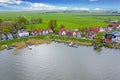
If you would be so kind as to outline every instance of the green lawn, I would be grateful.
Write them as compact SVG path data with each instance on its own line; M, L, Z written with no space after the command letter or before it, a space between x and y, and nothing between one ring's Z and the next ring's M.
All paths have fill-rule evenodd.
M108 13L95 12L87 13L61 13L63 12L57 13L48 13L32 12L0 12L0 18L4 19L5 20L12 20L17 17L21 16L25 16L29 21L32 18L41 18L43 19L43 23L41 24L34 24L33 27L34 25L34 29L44 29L48 27L48 22L51 20L57 20L57 24L58 28L62 25L64 25L66 29L75 28L84 28L93 27L97 27L108 26L109 24L110 23L105 23L104 20L109 19L114 20L118 19L116 20L120 20L120 16L109 16L112 14ZM26 28L30 30L31 29L30 27L31 25L26 25ZM102 16L103 15L109 15L107 16ZM101 15L101 16L97 16L97 15Z

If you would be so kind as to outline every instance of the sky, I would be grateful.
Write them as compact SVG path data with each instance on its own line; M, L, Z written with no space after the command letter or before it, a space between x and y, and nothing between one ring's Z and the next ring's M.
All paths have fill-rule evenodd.
M14 10L20 11L25 10L23 11L43 10L120 10L120 0L0 0L0 10L11 10L9 11L13 10L16 11Z

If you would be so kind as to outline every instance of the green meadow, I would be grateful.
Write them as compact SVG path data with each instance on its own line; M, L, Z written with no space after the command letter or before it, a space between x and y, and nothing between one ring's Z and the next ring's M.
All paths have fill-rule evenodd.
M78 12L80 13L76 12L78 13L70 12L72 13L68 12L64 13L64 12L55 13L51 13L35 12L0 12L0 18L5 19L3 20L11 21L20 16L24 16L27 20L30 20L32 18L40 18L42 19L42 23L40 24L26 25L26 27L29 31L30 30L30 26L34 26L34 29L46 29L48 26L49 21L52 20L57 20L57 28L60 29L58 28L62 25L64 25L66 29L71 29L80 28L84 29L90 27L99 27L108 26L110 23L105 22L105 20L120 20L120 16L119 16L120 14L115 15L111 13L99 12L80 12L82 13Z

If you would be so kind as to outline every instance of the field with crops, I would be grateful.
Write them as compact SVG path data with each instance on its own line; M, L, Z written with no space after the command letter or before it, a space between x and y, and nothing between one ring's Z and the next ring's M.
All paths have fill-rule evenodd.
M119 20L120 22L120 16L119 16L120 14L115 15L111 13L99 12L88 12L84 13L86 12L82 13L84 12L74 13L75 12L69 13L71 12L67 13L69 12L65 13L64 12L54 13L49 13L33 12L0 12L0 18L5 19L3 20L11 21L20 16L24 16L27 20L30 20L32 18L42 18L42 20L43 20L41 24L37 24L29 25L31 24L26 25L26 27L29 31L30 30L30 26L34 26L34 29L44 29L48 27L48 24L50 20L57 20L57 28L58 28L62 25L64 25L66 29L82 28L95 27L109 26L107 25L111 24L104 21L107 20Z

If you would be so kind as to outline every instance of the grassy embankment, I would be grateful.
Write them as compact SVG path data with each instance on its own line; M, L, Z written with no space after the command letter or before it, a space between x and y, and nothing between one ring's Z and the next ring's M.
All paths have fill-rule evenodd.
M58 39L56 40L60 42L64 41L68 43L73 42L78 43L80 45L85 45L89 46L92 45L93 40L92 42L92 40L80 39L73 38L60 36L50 35L46 35L42 36L37 36L24 38L12 40L9 40L0 42L0 50L6 49L5 48L6 43L8 46L14 46L18 49L20 49L26 47L26 44L30 44L35 45L46 43L50 43L53 41L51 40Z
M93 43L96 43L97 45L102 47L102 46L110 48L113 48L114 47L113 44L102 44L100 41L96 40L81 39L74 38L70 37L59 36L55 35L46 35L42 36L36 36L24 38L12 40L4 41L0 42L0 50L6 49L5 48L6 43L8 46L12 46L16 47L16 50L21 49L27 47L26 44L38 45L41 44L47 43L48 44L52 42L52 40L56 40L55 39L59 42L60 42L60 43L64 41L65 42L68 44L71 42L77 43L78 45L91 46L92 46ZM120 46L119 44L119 48L120 50Z

